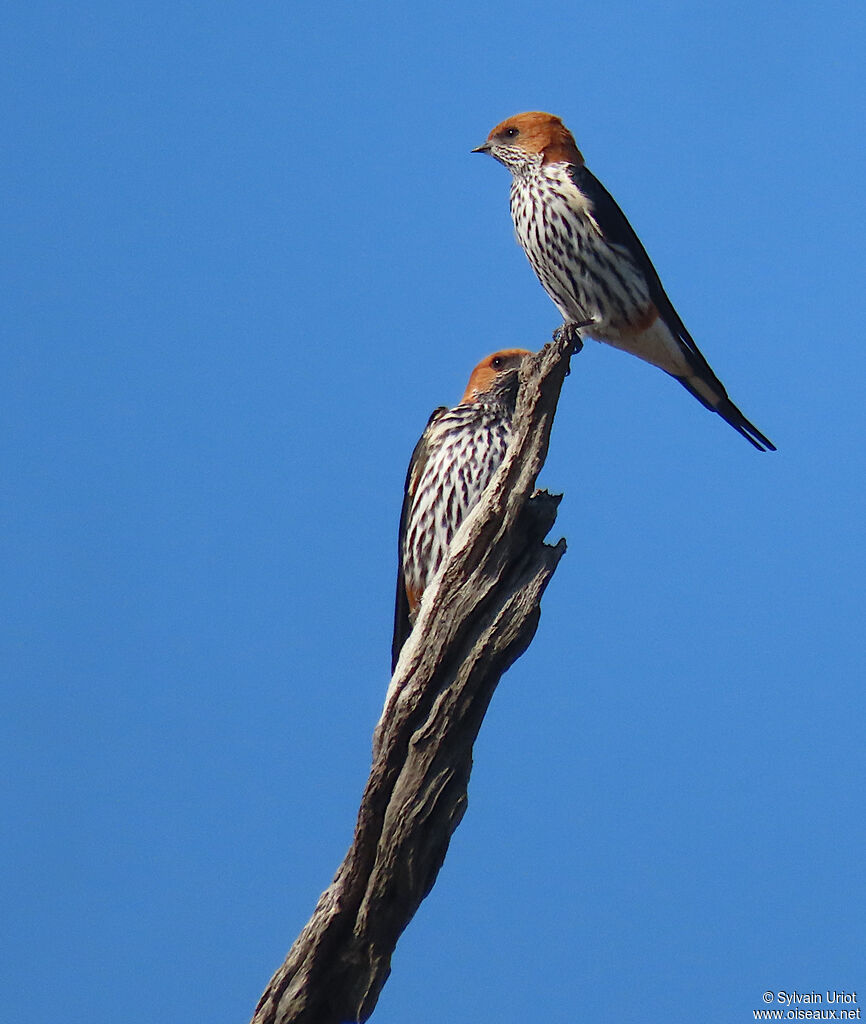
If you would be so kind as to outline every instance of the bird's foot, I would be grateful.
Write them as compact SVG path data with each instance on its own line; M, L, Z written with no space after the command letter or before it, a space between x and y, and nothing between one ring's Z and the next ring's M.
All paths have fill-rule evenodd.
M583 347L583 341L580 331L594 323L594 318L590 318L583 321L577 322L567 322L555 330L553 335L554 341L558 344L563 341L571 345L570 355L574 355L580 352Z

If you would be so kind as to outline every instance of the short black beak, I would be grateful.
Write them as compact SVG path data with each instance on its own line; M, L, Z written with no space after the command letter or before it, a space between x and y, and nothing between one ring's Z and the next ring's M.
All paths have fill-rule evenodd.
M480 146L470 151L473 153L489 153L491 147L489 142L485 142Z

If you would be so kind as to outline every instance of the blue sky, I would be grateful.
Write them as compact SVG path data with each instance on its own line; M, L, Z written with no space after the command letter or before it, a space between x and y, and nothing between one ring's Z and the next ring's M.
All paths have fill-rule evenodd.
M3 698L2 1001L6 1020L125 1021L245 1021L348 847L388 676L397 523L406 461L432 407L457 400L474 363L501 346L541 347L559 321L511 234L506 170L469 152L498 120L526 108L558 112L643 239L679 312L736 403L780 448L762 456L662 373L603 346L588 343L566 382L542 484L565 494L553 539L566 535L570 548L546 594L536 641L500 685L477 743L469 806L436 887L401 940L374 1022L751 1021L765 990L866 990L864 970L864 443L863 247L864 12L851 3L591 4L238 4L32 4L7 13L2 79L7 144L1 162L6 289L0 413Z

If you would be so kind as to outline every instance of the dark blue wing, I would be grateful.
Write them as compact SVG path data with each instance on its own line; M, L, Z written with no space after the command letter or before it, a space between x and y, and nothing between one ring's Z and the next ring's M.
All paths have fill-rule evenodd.
M647 282L649 295L661 318L680 343L690 362L696 376L709 383L719 398L715 405L708 402L685 377L676 377L685 388L707 408L717 413L758 450L776 450L771 441L750 422L730 399L724 386L701 353L666 294L656 270L637 235L617 203L604 187L586 167L571 164L568 173L576 187L590 200L593 215L604 237L610 242L626 249L635 265L642 271Z
M414 449L407 472L398 533L398 567L396 591L394 625L392 644L392 662L391 669L393 674L401 650L412 629L409 614L409 606L403 571L403 550L408 520L417 485L427 460L430 428L448 409L444 406L436 409L431 415L423 433Z

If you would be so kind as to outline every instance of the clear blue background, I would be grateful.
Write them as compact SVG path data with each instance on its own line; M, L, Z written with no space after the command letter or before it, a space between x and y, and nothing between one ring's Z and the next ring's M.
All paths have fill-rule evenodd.
M545 597L537 639L500 685L476 747L469 806L436 887L401 940L374 1022L737 1022L751 1020L765 990L866 989L864 847L864 401L863 6L850 3L355 4L20 4L4 17L2 212L4 267L0 424L2 497L2 1017L9 1021L245 1021L348 847L388 677L397 520L407 459L432 407L457 400L474 363L500 346L541 347L559 320L511 235L506 170L469 152L502 117L534 107L559 113L642 237L680 313L738 405L781 449L762 456L663 374L606 347L588 343L566 383L542 484L566 494L555 531L570 547Z

